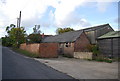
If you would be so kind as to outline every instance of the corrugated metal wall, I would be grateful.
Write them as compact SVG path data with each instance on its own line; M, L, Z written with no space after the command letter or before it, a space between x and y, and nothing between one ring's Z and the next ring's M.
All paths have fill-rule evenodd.
M119 43L120 38L110 38L108 39L104 39L98 40L98 42L100 53L107 57L111 57L109 56L114 57L118 57L119 52L120 48L120 44L119 46L120 41Z

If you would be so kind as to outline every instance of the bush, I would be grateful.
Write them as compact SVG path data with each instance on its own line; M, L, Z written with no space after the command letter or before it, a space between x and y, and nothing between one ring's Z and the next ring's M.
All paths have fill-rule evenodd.
M93 52L93 54L99 54L99 50L97 45L88 45L87 48L90 52Z

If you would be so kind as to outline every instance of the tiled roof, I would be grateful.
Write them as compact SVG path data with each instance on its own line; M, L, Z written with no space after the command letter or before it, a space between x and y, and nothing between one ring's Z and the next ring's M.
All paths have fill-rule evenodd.
M60 43L65 42L73 42L80 36L83 31L84 30L76 30L78 31L74 31L63 33L62 34L53 36L47 37L45 39L44 38L42 42L62 42Z

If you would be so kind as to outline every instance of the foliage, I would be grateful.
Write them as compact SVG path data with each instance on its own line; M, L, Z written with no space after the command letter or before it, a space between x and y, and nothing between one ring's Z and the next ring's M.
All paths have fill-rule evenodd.
M5 46L9 47L12 46L12 41L9 37L6 36L1 38L2 40L2 45Z
M12 48L13 51L14 49L14 51L24 55L29 57L36 58L40 56L37 54L31 53L25 50L20 49L16 48Z
M23 27L19 28L12 28L10 32L9 33L10 40L11 38L13 42L12 43L13 47L19 47L20 44L25 42L25 37L26 33L25 35L26 30L25 32Z
M2 44L6 46L8 46L19 47L20 45L20 44L25 42L25 38L26 32L23 27L15 28L17 27L13 24L11 24L11 25L6 27L6 30L8 34L8 36L4 37L2 40L3 43Z
M35 27L33 29L33 33L28 36L26 42L29 43L40 43L42 39L42 37L40 33L41 33L40 29L40 25L35 25Z
M42 39L41 35L39 34L31 34L26 38L28 38L27 43L40 43Z
M87 48L91 53L92 51L94 55L98 55L99 54L99 50L97 45L88 45Z
M95 59L93 59L100 62L104 62L111 63L113 62L113 60L108 58L103 58L99 57Z
M35 25L35 27L33 29L33 34L40 34L41 33L40 29L40 25Z
M58 28L56 31L57 34L66 33L64 32L74 31L74 29L70 28Z
M10 33L11 29L16 27L15 26L14 24L10 24L10 26L7 26L6 29L7 33Z

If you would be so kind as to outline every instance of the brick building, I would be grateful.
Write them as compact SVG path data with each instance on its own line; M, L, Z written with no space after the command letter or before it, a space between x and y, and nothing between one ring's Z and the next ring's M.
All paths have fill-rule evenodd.
M79 31L74 31L63 33L62 34L49 37L46 38L41 42L46 43L58 43L58 53L61 54L62 54L73 57L74 56L74 52L88 52L88 51L87 47L90 43L86 35L83 30L77 30Z

